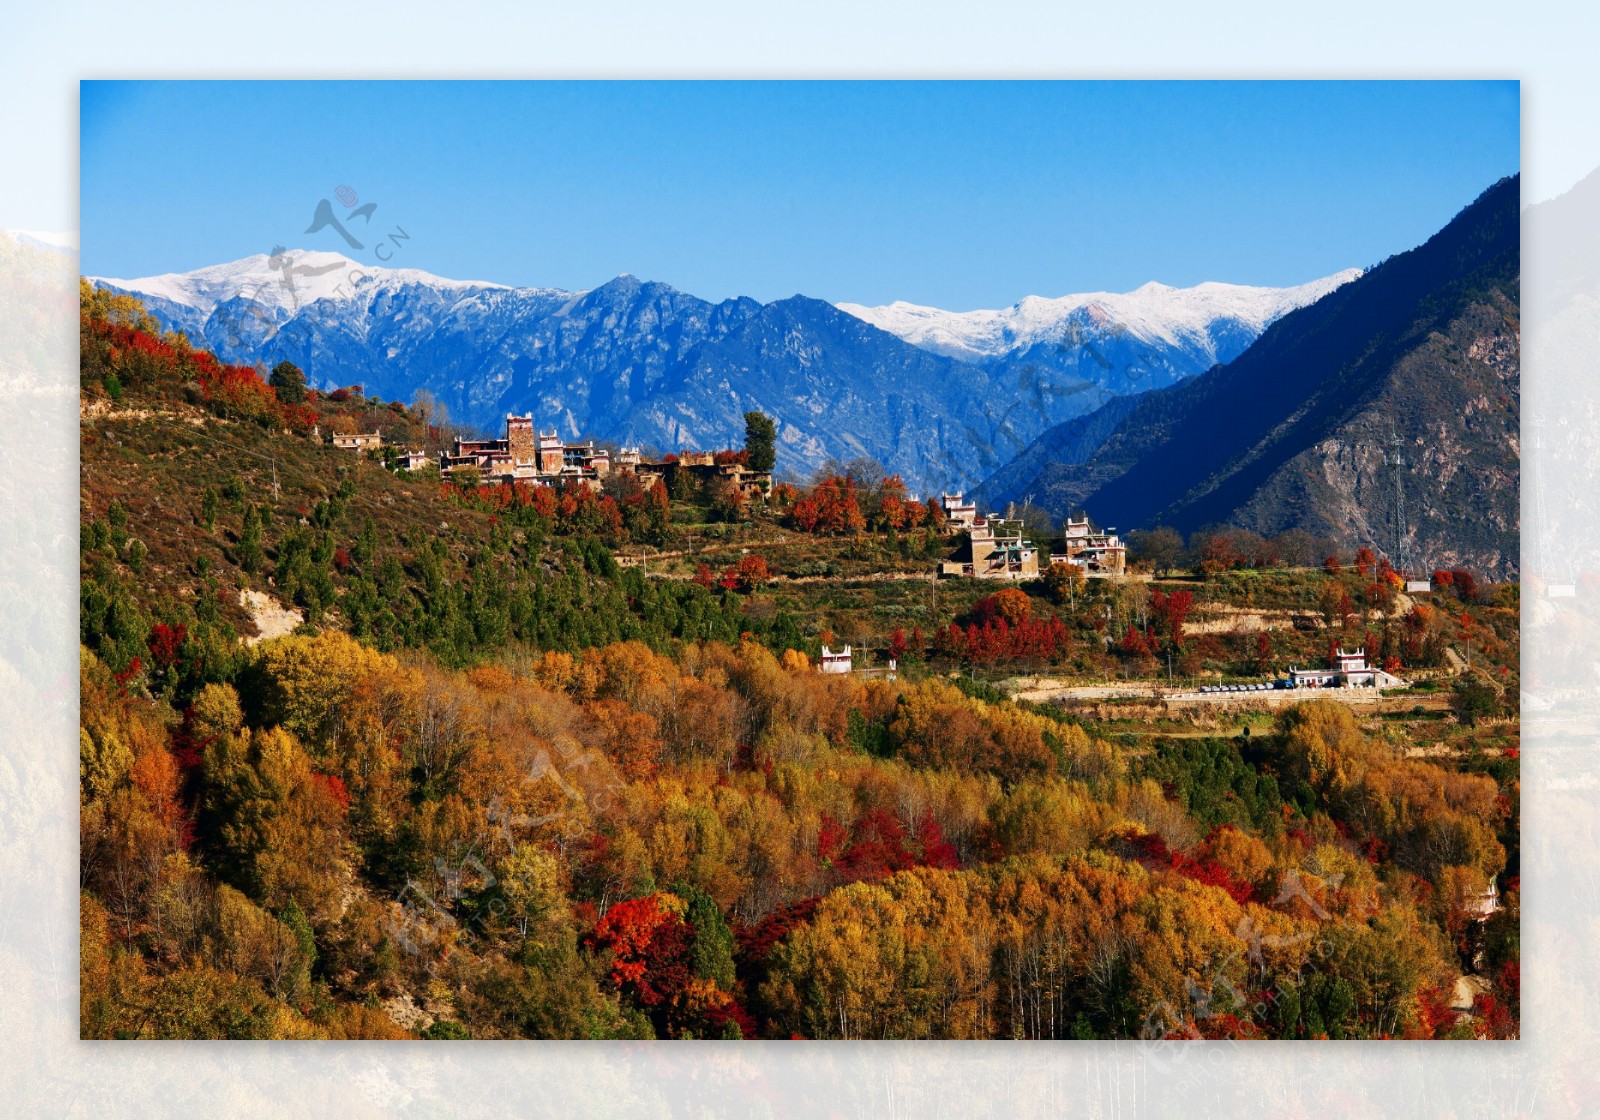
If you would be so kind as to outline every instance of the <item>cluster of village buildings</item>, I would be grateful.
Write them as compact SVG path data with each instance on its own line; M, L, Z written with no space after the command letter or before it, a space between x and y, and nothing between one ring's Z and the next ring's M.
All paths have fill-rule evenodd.
M1061 551L1043 552L1027 535L1023 522L1012 518L980 514L975 503L958 494L942 494L941 503L949 529L966 531L966 539L939 567L939 576L1013 580L1036 579L1049 565L1064 564L1075 566L1086 574L1122 575L1126 568L1126 547L1113 529L1095 530L1087 518L1066 520L1060 541Z
M592 442L569 444L556 433L536 430L531 416L508 415L505 437L481 440L456 439L451 450L439 453L437 465L442 476L474 472L479 481L508 483L523 480L544 483L574 482L597 486L614 471L660 478L670 486L675 471L688 470L702 483L724 478L749 494L771 495L771 472L754 471L731 457L720 462L712 452L689 452L646 461L638 448L621 448L616 455ZM955 552L939 565L938 576L1002 580L1032 580L1053 565L1070 565L1085 574L1119 576L1126 571L1126 546L1112 528L1094 529L1087 518L1069 519L1048 553L1029 538L1023 521L1008 516L986 515L960 493L940 497L947 532L965 534ZM1274 689L1384 688L1403 687L1405 682L1366 662L1364 647L1349 651L1337 648L1327 669L1291 668L1285 679L1252 684L1205 686L1199 690L1206 695ZM838 650L823 646L817 669L828 674L856 673L851 645ZM383 445L381 432L334 434L334 447L354 451L379 450ZM411 471L426 466L429 457L422 451L409 449L399 453L394 465ZM886 673L892 678L897 667L891 660Z
M770 496L772 481L771 472L753 470L731 457L720 462L714 453L689 451L657 460L644 459L639 448L623 447L615 454L591 440L581 444L566 442L557 431L545 432L535 427L532 416L510 414L503 438L455 440L452 449L438 453L437 465L442 477L472 473L481 482L581 483L596 487L614 471L659 478L671 485L675 472L688 471L702 484L724 478L749 496ZM1048 565L1071 564L1087 574L1120 575L1126 570L1126 547L1113 529L1095 530L1087 519L1068 519L1060 539L1061 551L1043 551L1028 536L1021 520L980 513L975 503L959 493L940 496L948 532L966 534L955 552L938 567L939 576L1005 580L1037 579ZM384 445L380 431L334 434L334 447L359 452L380 450ZM415 471L428 463L428 456L422 450L406 449L395 457L395 467Z
M748 496L771 494L771 472L753 470L733 458L720 462L714 452L689 451L657 460L644 459L640 449L623 447L613 456L609 449L590 441L580 444L566 442L557 431L546 432L536 429L531 415L507 415L505 436L491 439L455 439L451 449L438 454L437 465L442 477L474 475L481 483L537 482L543 484L579 483L596 488L613 472L632 473L645 478L660 478L670 486L677 471L686 471L702 484L725 478ZM334 434L334 447L354 451L379 450L383 445L381 432ZM426 465L429 457L422 450L408 449L398 455L395 466L414 471Z
M945 494L940 498L949 528L967 533L957 550L939 566L939 576L1013 580L1035 579L1049 566L1069 564L1084 574L1121 575L1126 572L1126 546L1112 528L1094 529L1087 518L1068 519L1059 538L1060 551L1043 552L1027 535L1023 522L1014 518L980 515L975 503L958 494ZM1406 687L1407 682L1367 662L1364 646L1351 650L1335 649L1326 668L1291 667L1286 677L1264 682L1200 687L1199 691L1206 699L1233 699L1232 694L1274 690L1343 689L1377 690ZM836 654L833 666L848 663L848 646L843 660ZM825 663L823 671L846 671Z

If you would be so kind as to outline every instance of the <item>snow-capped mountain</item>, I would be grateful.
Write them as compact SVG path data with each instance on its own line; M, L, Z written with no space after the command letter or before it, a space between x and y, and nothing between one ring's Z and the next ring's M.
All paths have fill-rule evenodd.
M372 290L391 289L416 284L442 290L467 291L485 289L504 289L508 286L487 282L449 280L417 269L393 269L358 264L339 253L291 250L272 255L261 254L184 273L169 273L132 280L93 277L104 285L137 292L208 315L220 304L242 297L261 305L290 312L322 299L355 299Z
M1258 333L1286 312L1312 302L1361 274L1354 268L1288 289L1209 282L1188 288L1178 288L1152 281L1129 293L1096 292L1051 298L1030 296L1005 309L955 312L898 301L879 308L841 302L838 307L922 348L964 360L979 361L1021 351L1043 342L1072 341L1082 324L1115 324L1146 341L1174 345L1205 340L1218 322L1228 321Z
M1128 293L1095 292L1050 298L1030 296L1005 309L954 312L902 302L876 308L841 302L842 309L922 349L975 364L1031 364L1084 377L1114 395L1160 387L1235 358L1276 319L1321 297L1361 275L1354 268L1286 289L1210 282L1180 289L1152 281Z
M175 274L132 279L92 278L100 285L140 295L156 319L233 362L298 363L318 387L358 384L384 399L410 399L419 388L433 392L457 421L497 430L507 412L530 412L566 434L673 448L727 446L742 438L744 411L758 408L780 421L780 469L803 476L831 458L875 457L919 491L967 487L999 467L1048 427L1092 410L1112 396L1162 385L1208 368L1244 349L1275 316L1314 297L1316 284L1281 290L1208 285L1182 292L1150 286L1128 296L1025 300L1009 311L958 315L899 304L872 312L797 296L767 304L743 297L715 303L626 275L587 291L513 287L359 264L337 253L292 250ZM962 347L927 344L938 317L963 326ZM904 324L920 318L929 330L910 338Z

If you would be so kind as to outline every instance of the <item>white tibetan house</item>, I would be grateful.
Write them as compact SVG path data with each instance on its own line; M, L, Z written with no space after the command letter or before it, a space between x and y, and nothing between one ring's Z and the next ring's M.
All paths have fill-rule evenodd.
M1287 687L1294 689L1334 688L1401 688L1409 686L1407 682L1375 666L1367 665L1365 647L1358 647L1350 652L1336 647L1330 668L1322 669L1290 668Z

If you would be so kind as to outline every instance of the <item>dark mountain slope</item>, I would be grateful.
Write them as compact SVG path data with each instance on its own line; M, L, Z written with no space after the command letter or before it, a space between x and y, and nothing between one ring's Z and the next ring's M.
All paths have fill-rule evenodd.
M1495 184L1424 245L1389 260L1310 306L1285 315L1236 361L1169 389L1144 394L1086 462L1052 462L1030 478L1003 471L984 491L991 500L1030 497L1058 513L1079 507L1125 528L1166 523L1187 532L1211 523L1232 523L1270 532L1292 527L1333 534L1347 544L1389 544L1393 539L1393 484L1382 463L1392 428L1405 445L1415 550L1432 563L1463 559L1497 571L1516 567L1519 387L1518 374L1519 181L1513 177Z

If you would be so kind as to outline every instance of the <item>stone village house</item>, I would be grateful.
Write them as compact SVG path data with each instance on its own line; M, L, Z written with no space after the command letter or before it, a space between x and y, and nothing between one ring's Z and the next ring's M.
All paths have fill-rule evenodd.
M545 484L578 483L597 488L613 471L633 473L645 478L659 478L670 487L678 471L690 472L702 485L726 478L749 496L769 497L772 484L771 472L753 470L736 461L719 462L712 452L688 451L656 461L644 459L639 448L620 448L614 460L609 450L590 441L582 444L565 442L556 431L545 432L535 428L532 415L507 415L505 437L483 440L456 439L452 450L440 453L439 468L443 478L473 467L483 482L531 481Z

